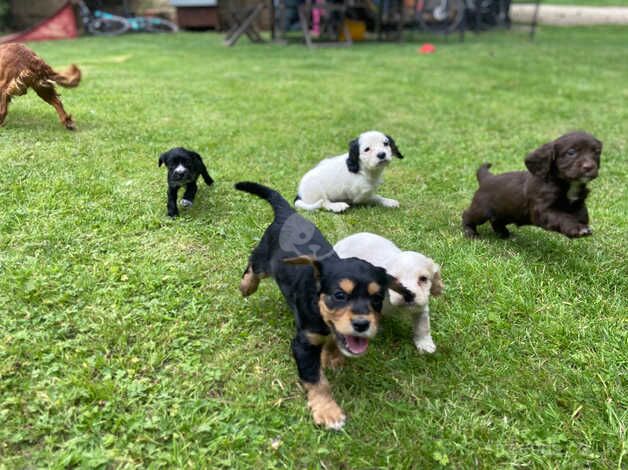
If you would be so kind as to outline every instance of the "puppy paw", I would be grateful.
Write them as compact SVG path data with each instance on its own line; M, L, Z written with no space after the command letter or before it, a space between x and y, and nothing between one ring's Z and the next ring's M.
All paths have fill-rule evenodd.
M250 266L249 266L245 272L241 280L240 286L239 288L243 297L247 297L255 293L259 285L260 277L254 273Z
M193 203L193 202L187 199L182 199L181 202L181 206L187 208L192 207Z
M308 393L308 405L311 411L314 422L318 425L322 425L329 429L340 430L346 422L346 417L342 410L332 398L329 384L322 374L318 383L303 383Z
M350 207L347 203L342 202L339 202L335 203L329 203L326 207L327 209L336 213L339 213L344 211Z
M342 410L335 402L331 401L325 405L312 410L312 414L314 421L317 425L325 426L326 429L335 430L341 430L346 421L346 417Z
M506 239L510 237L510 232L504 227L497 227L493 226L493 228L497 236L502 239Z
M65 118L62 118L62 123L66 129L71 130L76 130L76 125L71 116L66 114Z
M580 228L578 232L578 235L582 237L592 235L592 231L590 227L586 226L581 228Z
M431 336L427 336L422 338L415 338L414 343L419 353L426 354L433 354L436 350L436 346Z
M564 233L567 237L572 238L577 238L581 237L590 236L592 233L590 227L583 225L579 225L566 230Z
M472 239L479 238L479 234L474 228L467 226L462 227L464 231L464 235L468 238Z
M392 199L382 198L381 201L381 205L385 207L391 208L395 208L399 207L399 202L396 200Z

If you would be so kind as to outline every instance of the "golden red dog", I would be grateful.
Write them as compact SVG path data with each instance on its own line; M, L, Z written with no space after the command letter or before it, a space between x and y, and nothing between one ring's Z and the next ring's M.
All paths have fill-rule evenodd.
M0 45L0 126L4 123L11 97L24 95L30 87L45 101L54 107L58 114L61 122L68 130L75 130L75 124L71 117L64 109L61 101L55 89L55 83L64 87L75 87L80 83L81 73L78 67L72 63L66 71L56 72L29 48L21 44L11 43L4 45Z

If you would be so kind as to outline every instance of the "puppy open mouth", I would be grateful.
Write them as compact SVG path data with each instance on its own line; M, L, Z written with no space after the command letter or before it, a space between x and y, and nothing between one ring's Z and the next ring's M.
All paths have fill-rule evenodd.
M350 357L354 357L359 356L365 353L368 347L369 339L365 337L350 335L343 335L335 331L334 331L337 344L339 348L343 354Z

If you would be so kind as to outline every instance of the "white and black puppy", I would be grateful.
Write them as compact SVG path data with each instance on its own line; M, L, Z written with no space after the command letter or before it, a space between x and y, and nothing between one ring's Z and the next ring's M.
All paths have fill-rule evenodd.
M392 242L381 236L365 232L349 236L341 240L334 246L334 250L342 258L355 257L367 261L376 266L385 268L388 274L398 279L403 286L414 294L414 301L408 302L397 293L390 290L382 312L386 313L394 307L408 308L413 314L414 330L414 343L418 351L424 353L435 353L436 347L431 335L429 311L429 299L431 295L436 296L440 295L444 287L440 273L440 266L431 259L419 253L412 251L402 251Z
M345 210L352 204L366 204L370 203L379 204L386 207L399 207L398 201L380 196L375 193L382 182L382 172L391 161L393 156L403 158L394 140L389 136L377 131L369 131L363 133L356 139L349 143L349 152L338 156L325 159L304 175L299 185L298 194L295 200L295 207L307 210L316 210L322 208L335 212L341 212Z
M167 215L174 218L178 215L177 200L177 194L180 187L185 185L185 191L180 204L184 207L191 207L193 203L198 187L196 182L200 174L208 186L213 185L213 180L210 176L199 154L181 147L176 147L162 154L159 158L158 165L165 164L168 170L167 178L168 188Z

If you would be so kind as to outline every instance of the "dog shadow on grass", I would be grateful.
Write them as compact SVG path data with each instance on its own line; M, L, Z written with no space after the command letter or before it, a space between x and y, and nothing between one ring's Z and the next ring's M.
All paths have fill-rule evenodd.
M482 233L481 238L497 256L504 258L511 258L514 252L526 261L526 264L541 264L553 273L563 275L567 272L584 272L594 269L595 261L589 255L596 241L591 237L576 239L570 239L560 234L530 227L513 229L509 238L505 239L500 238L493 233Z
M66 133L71 134L83 131L97 129L101 125L95 125L90 121L82 119L80 115L77 120L75 115L71 114L73 119L76 119L76 130L71 131L64 128L54 111L51 114L47 112L41 112L34 110L25 110L23 109L12 112L10 107L8 114L4 123L0 129L7 131L13 130L38 134L45 132L53 132L58 130L61 133Z

